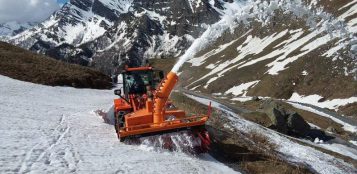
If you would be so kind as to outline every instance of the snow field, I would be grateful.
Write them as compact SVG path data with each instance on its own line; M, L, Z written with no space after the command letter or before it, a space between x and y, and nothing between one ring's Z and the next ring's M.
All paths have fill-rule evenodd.
M111 107L114 97L112 90L73 89L68 87L50 87L23 82L0 76L0 151L0 173L117 173L236 173L236 172L206 155L195 157L186 154L166 152L162 153L123 144L118 141L113 126L103 123L102 118L96 115L94 111L101 109L107 110Z
M293 102L297 102L309 104L323 108L326 108L336 110L341 106L344 106L351 103L357 102L357 97L353 97L342 99L336 99L328 100L321 102L318 101L321 99L323 99L323 97L316 94L307 96L300 95L296 92L292 94L292 96L288 100Z

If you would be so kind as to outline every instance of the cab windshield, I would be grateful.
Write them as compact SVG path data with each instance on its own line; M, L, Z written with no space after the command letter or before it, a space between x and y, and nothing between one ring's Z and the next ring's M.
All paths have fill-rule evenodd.
M125 82L125 86L126 90L124 91L128 91L129 94L141 94L146 93L146 87L148 86L152 86L152 73L151 73L147 71L142 71L137 72L130 72L126 74L124 78Z
M154 70L149 70L145 71L127 71L123 73L123 83L125 96L128 97L129 94L143 94L147 93L147 89L154 90L156 89L156 87L161 81L163 77L163 73L162 71Z

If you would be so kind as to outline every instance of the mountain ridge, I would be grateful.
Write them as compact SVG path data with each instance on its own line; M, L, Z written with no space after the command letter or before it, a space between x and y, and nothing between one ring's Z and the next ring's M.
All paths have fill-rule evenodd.
M357 71L357 19L357 1L341 1L301 0L289 1L275 0L267 1L249 0L245 1L221 0L184 1L172 0L159 1L129 0L124 1L106 0L72 0L50 18L36 27L12 38L9 42L39 53L45 54L64 61L93 67L109 75L116 74L123 68L124 64L131 66L140 66L149 58L178 58L186 52L195 50L187 53L190 59L184 68L185 72L181 75L186 88L211 93L221 93L223 97L229 96L233 99L248 96L259 96L288 99L294 96L303 96L318 95L327 100L331 100L339 98L350 98L357 95L356 87Z
M30 22L20 23L16 21L12 21L10 22L1 23L0 26L0 40L5 40L5 41L11 37L21 33L22 32L30 28L31 28L37 24L38 23L32 22Z
M94 66L108 74L114 74L117 66L126 63L133 66L137 66L143 63L143 60L150 58L161 58L176 57L182 54L192 41L199 36L202 31L209 25L219 20L221 14L217 11L225 1L211 1L205 0L196 2L188 0L184 1L172 0L166 0L159 3L155 1L133 0L116 1L114 0L72 0L63 6L62 9L54 13L49 19L35 27L10 39L9 42L27 49L69 62L84 65ZM104 61L106 66L102 65Z

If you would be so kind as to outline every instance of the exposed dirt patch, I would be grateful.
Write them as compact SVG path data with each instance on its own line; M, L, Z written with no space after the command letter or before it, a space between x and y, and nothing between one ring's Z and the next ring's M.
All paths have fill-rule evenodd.
M332 1L318 1L317 4L318 7L323 7L326 11L335 15L335 16L340 15L344 12L346 11L344 10L338 10L342 7L348 3L352 1L348 0L334 0ZM308 0L306 1L310 2L313 0Z
M269 127L272 124L270 119L269 118L265 113L259 112L253 112L249 113L245 113L240 115L247 120L257 123L265 127Z
M302 95L308 95L317 94L327 99L344 98L348 98L357 94L357 82L353 80L353 76L345 76L342 62L338 60L333 62L331 59L321 57L320 53L325 51L329 48L326 46L312 52L296 61L287 65L287 69L274 76L266 75L262 76L258 85L257 85L248 92L248 95L253 96L267 96L275 98L281 98L286 99L290 98L293 92L296 92ZM258 64L248 67L252 69L259 71L261 69ZM303 71L308 72L307 76L302 74ZM240 77L245 73L239 73L239 78Z
M352 103L345 106L343 106L339 108L339 112L346 115L347 116L349 116L355 119L357 119L357 102L353 103Z
M54 59L41 55L33 53L24 49L16 47L12 45L2 42L0 42L0 74L16 79L29 82L46 85L55 86L70 86L78 88L87 88L104 89L108 89L112 87L111 79L107 76L97 71L84 67L78 65L70 64L58 61Z

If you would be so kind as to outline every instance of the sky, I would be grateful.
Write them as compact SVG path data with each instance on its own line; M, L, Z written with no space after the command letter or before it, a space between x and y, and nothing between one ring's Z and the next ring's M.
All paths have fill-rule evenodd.
M67 0L0 0L0 23L2 23L16 21L20 23L27 22L40 22L48 18L52 13L60 8Z
M58 0L56 1L60 4L65 4L63 3L70 1L68 0Z

